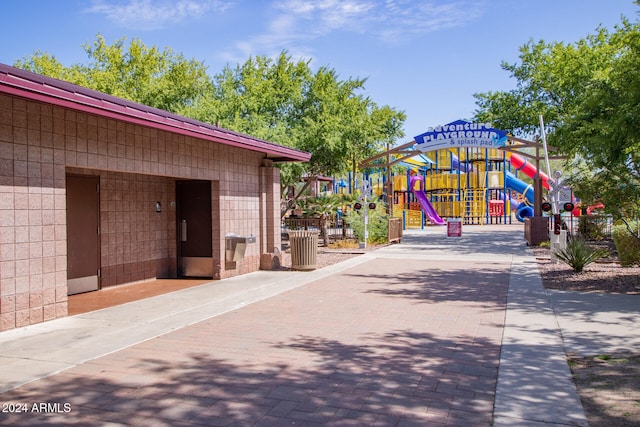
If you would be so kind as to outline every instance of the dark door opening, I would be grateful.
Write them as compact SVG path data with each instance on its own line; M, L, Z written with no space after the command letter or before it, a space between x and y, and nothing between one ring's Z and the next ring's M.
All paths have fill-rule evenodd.
M204 181L187 180L176 182L176 210L177 214L178 262L178 275L182 277L213 277L212 236L211 181Z
M66 206L67 228L67 277L68 295L97 290L99 289L100 248L99 231L99 177L93 176L80 176L66 175Z

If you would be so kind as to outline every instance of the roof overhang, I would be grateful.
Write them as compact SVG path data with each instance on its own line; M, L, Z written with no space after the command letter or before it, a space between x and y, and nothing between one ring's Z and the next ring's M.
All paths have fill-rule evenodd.
M264 153L267 158L275 162L309 161L311 157L309 153L242 134L174 114L62 81L13 67L0 63L0 92L31 100L63 107L104 117L123 121L226 145Z

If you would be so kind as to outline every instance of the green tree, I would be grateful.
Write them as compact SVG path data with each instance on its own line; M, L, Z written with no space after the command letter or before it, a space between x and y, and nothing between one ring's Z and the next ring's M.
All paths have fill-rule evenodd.
M181 54L177 54L168 48L163 51L154 46L148 47L139 39L134 39L127 46L123 37L109 46L102 36L98 35L92 44L82 46L90 59L89 65L78 64L66 67L59 63L55 57L43 52L37 52L30 57L15 62L15 66L72 83L171 112L181 112L198 98L210 91L211 83L204 64L193 59L188 60Z
M348 159L362 139L373 136L373 122L370 114L374 106L369 98L364 97L356 92L363 89L365 80L357 79L340 80L335 70L321 67L313 76L305 93L305 97L298 109L298 120L295 132L300 149L311 152L313 156L309 166L309 172L314 175L321 174L329 176L347 171L349 167Z
M539 131L539 116L543 114L551 139L553 130L569 119L587 91L587 83L597 78L606 78L610 71L614 57L621 48L614 37L604 28L599 28L596 33L574 43L530 41L520 48L520 63L502 63L501 67L516 79L516 88L510 91L481 93L474 94L478 107L475 112L475 119L490 122L497 127L515 134L531 135Z
M610 72L606 78L592 79L587 85L583 98L577 106L571 119L558 129L558 139L562 147L568 152L578 156L574 164L578 173L573 174L572 181L575 185L590 190L582 196L604 201L608 210L617 216L631 218L640 216L640 26L631 24L625 21L616 35L616 42L621 48L613 58Z
M352 128L349 137L352 142L348 154L351 166L351 179L355 180L357 169L357 165L362 161L382 151L386 151L400 138L404 136L402 129L402 125L406 119L406 115L403 111L398 111L388 106L378 107L375 103L371 103L370 113L361 115L364 119L371 122L365 125L359 125ZM351 182L352 189L355 187L355 183Z
M223 127L246 133L278 143L310 152L313 158L306 164L286 164L281 166L282 176L281 183L285 186L300 182L301 176L334 175L347 171L349 166L369 156L385 142L402 135L400 128L406 116L388 106L380 107L361 93L364 89L365 80L356 78L341 80L336 70L323 66L313 72L308 61L294 61L284 50L277 58L257 56L234 68L228 66L213 78L214 86L212 96L198 99L187 111L189 115L204 121L218 123Z
M192 106L185 110L185 114L206 122L216 123L223 127L289 146L295 146L295 142L291 140L291 131L297 106L302 102L305 86L312 75L307 61L292 61L286 52L282 52L276 59L261 56L249 58L245 63L234 68L228 65L220 72L213 76L213 88L209 96L199 98Z
M77 70L65 66L56 59L56 57L46 52L40 51L35 51L33 55L14 62L15 68L20 68L57 79L74 83L85 80L78 74Z
M404 135L400 127L406 118L405 113L388 106L380 107L369 98L358 93L364 89L365 79L356 79L340 80L335 70L322 67L313 76L300 109L300 119L295 130L299 148L312 153L312 158L309 164L308 173L313 176L321 174L329 176L343 174L351 169L355 177L356 165L361 161L382 150L387 142L393 141Z
M476 120L489 122L516 135L530 136L539 131L539 115L544 116L549 143L557 147L572 160L568 163L569 179L577 196L588 202L603 201L609 211L621 217L638 210L638 201L640 194L640 128L639 124L640 76L639 70L640 26L624 19L612 32L602 28L575 43L562 43L530 42L520 48L520 64L501 64L517 81L516 88L510 91L475 94L477 102Z

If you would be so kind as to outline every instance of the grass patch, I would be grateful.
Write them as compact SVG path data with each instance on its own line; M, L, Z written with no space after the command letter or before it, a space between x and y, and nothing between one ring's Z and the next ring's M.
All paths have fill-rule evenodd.
M352 240L339 240L329 244L327 247L330 249L350 249L359 248L359 242Z

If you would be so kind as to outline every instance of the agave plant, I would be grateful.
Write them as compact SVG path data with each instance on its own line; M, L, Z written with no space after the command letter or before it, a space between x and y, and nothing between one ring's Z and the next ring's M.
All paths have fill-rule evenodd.
M597 249L588 245L584 239L580 238L572 238L567 243L566 248L554 252L554 255L563 262L572 267L574 272L582 272L585 267L599 259L610 255L606 249Z

